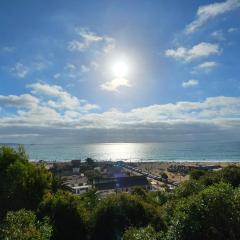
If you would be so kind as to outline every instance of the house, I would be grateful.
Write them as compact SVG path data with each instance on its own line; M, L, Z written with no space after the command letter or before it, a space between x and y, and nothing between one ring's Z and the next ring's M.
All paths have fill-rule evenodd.
M146 190L150 190L151 188L151 186L145 176L128 176L130 177L126 177L108 178L102 179L94 182L93 186L99 191L116 191L127 192L130 190L135 187L141 187L145 189Z
M92 187L93 186L89 185L88 186L87 179L85 176L77 175L73 175L71 176L64 176L62 179L65 185L69 187L74 194L80 194L88 192Z
M87 179L88 181L87 177L83 176L75 175L71 175L73 176L66 176L62 178L65 184L71 187L74 186L80 186L87 185Z
M70 187L73 193L77 195L79 195L87 192L92 189L92 186L90 185L84 185L80 186L72 186Z

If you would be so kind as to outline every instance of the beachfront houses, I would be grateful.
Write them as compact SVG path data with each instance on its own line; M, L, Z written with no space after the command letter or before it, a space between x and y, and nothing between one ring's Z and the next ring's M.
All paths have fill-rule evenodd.
M96 189L95 190L102 195L111 193L124 192L131 192L132 189L136 187L141 187L146 190L152 190L151 184L145 175L133 174L126 169L118 165L113 163L105 162L90 164L86 161L84 163L79 160L73 160L70 162L61 162L55 163L51 170L56 174L60 175L66 185L70 188L73 193L78 194L86 193L92 189Z
M95 181L94 180L93 187L99 192L105 193L110 192L130 192L133 188L137 187L141 187L146 190L151 190L151 184L150 184L145 176L129 176L127 177L126 177L106 178Z

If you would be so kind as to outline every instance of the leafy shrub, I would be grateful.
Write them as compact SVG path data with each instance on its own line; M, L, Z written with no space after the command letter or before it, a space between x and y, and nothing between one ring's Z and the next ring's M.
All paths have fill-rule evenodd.
M4 240L49 240L51 236L52 232L52 229L48 222L46 218L42 221L38 221L35 214L33 212L24 210L18 210L20 211L12 212L8 212L1 229L0 230L1 239Z

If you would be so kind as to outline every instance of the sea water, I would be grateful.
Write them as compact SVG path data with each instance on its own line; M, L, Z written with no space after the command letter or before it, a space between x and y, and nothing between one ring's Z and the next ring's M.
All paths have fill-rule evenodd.
M240 161L240 142L233 142L229 141L227 142L203 141L205 142L197 141L192 141L190 142L171 142L149 143L107 143L85 144L50 144L46 145L42 144L38 144L24 145L27 151L31 160L51 160L62 161L76 159L84 160L88 157L101 161L116 161L120 160L127 161Z

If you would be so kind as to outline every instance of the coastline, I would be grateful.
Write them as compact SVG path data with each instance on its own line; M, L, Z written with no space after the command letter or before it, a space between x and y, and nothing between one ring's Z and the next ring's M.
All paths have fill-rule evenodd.
M231 165L240 166L240 161L224 161L226 162L220 161L197 161L199 162L193 161L140 161L136 162L128 161L121 161L125 164L141 171L137 173L133 171L124 169L131 174L129 175L140 175L143 173L145 173L156 176L161 176L165 175L172 182L178 184L189 179L190 172L195 169L203 169L209 171L217 171L223 168ZM32 161L35 163L41 163L41 162L45 164L46 168L50 169L55 163L61 165L69 165L72 160L67 161ZM118 161L96 161L96 166L101 167L105 165L115 165ZM152 180L152 184L158 184L153 182Z
M111 160L113 159L105 160L100 160L93 158L91 158L95 161L100 163L103 162L115 163L119 161L122 161L126 163L183 163L181 164L187 163L185 164L189 163L198 164L196 163L203 164L225 164L223 163L230 164L240 164L240 159L238 160L227 160L229 159L221 160L198 160L156 160L134 160L130 159L130 160L123 159ZM73 160L80 160L78 159L29 159L30 162L37 162L42 161L51 163L56 162L70 162ZM85 161L83 160L82 160L83 162Z

